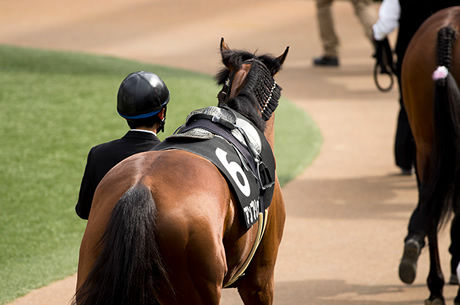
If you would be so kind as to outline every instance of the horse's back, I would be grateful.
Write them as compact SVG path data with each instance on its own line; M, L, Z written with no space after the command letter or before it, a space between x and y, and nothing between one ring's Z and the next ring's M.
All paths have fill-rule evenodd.
M197 207L191 206L191 200L201 201L203 205L209 205L209 201L203 198L211 196L211 192L204 192L210 189L217 190L213 193L229 195L224 179L210 162L196 155L180 150L171 151L152 151L136 154L124 160L111 169L99 184L94 197L90 218L88 224L91 224L91 218L101 218L101 214L108 215L117 201L129 188L137 183L141 183L147 186L153 195L158 212L161 213L163 209L172 210L183 210ZM218 200L223 198L214 198Z
M114 207L123 194L134 185L141 183L150 189L160 221L158 225L162 225L161 221L168 222L170 218L174 218L176 223L180 222L189 224L206 217L210 223L221 219L221 215L225 213L229 203L230 193L225 180L214 165L203 158L187 152L178 150L171 151L152 151L136 154L122 161L109 171L97 187L93 201L91 212L88 221L87 230L97 226L103 229L107 223ZM228 204L221 204L226 200ZM97 236L102 236L100 232Z

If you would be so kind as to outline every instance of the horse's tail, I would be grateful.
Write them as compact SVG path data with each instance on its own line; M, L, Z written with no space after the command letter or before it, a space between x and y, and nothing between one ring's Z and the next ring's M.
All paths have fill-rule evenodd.
M76 294L73 304L84 305L154 305L159 304L158 297L159 290L173 293L170 287L168 278L155 237L156 218L156 207L149 188L142 184L138 183L125 192L114 208L106 230L101 240L101 252L86 280Z
M437 59L438 67L433 74L434 86L434 141L431 167L427 175L431 177L423 177L424 191L421 195L421 201L428 204L428 212L434 222L426 224L432 227L436 225L438 229L444 224L451 210L457 207L459 200L459 193L453 186L460 183L460 91L456 81L453 76L449 71L451 66L453 54L453 49L457 36L456 30L448 26L442 28L438 31L437 46Z

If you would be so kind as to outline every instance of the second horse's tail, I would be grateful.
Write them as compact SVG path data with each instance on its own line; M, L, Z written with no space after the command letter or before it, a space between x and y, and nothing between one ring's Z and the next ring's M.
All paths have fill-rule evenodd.
M433 216L435 223L427 224L432 227L433 225L442 226L451 210L456 208L458 204L459 195L453 186L460 182L460 91L456 81L453 76L449 71L451 66L453 54L453 49L457 36L456 30L451 27L443 27L438 31L437 50L437 60L438 66L433 74L434 86L434 132L432 162L428 175L424 181L424 192L420 194L422 202L427 204L428 213Z
M125 192L115 206L101 242L101 252L86 280L76 294L74 304L83 305L155 305L159 304L158 298L159 288L163 291L170 286L155 237L155 227L156 207L150 191L145 185L138 183Z

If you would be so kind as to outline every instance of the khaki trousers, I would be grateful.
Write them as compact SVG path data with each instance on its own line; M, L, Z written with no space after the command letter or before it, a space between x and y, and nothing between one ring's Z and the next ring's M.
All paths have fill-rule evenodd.
M339 39L336 34L334 27L334 22L332 16L331 7L333 0L316 0L317 12L317 18L319 26L320 36L323 47L324 55L329 56L338 56ZM350 0L354 8L354 13L358 18L363 28L365 34L368 39L372 41L372 26L377 20L377 13L372 0Z

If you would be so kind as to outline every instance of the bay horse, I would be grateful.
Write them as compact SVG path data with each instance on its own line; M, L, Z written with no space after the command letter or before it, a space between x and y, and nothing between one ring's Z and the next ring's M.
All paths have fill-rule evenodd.
M248 305L267 305L273 303L274 283L274 268L285 222L285 208L280 186L276 177L272 200L264 227L265 232L256 251L252 250L262 224L258 222L248 229L243 225L233 192L216 166L201 156L182 150L165 150L140 153L123 160L107 173L96 189L86 229L81 244L79 260L76 293L72 304L81 305L120 305L187 304L204 305L219 304L222 288L231 284L237 288L243 302ZM287 55L288 48L278 58L267 54L259 56L245 51L231 50L222 38L220 45L220 50L224 67L217 75L218 84L224 85L219 94L219 106L226 106L245 116L262 130L272 149L274 144L274 115L262 108L245 88L247 78L256 60L268 69L271 80L280 69ZM253 254L252 260L242 276L235 281L234 277Z
M460 97L460 93L456 80L460 80L460 43L457 39L460 25L460 6L443 9L434 14L423 23L412 39L405 54L402 67L402 89L404 103L416 145L416 170L419 194L418 208L423 221L429 247L430 268L427 280L430 295L424 304L445 304L443 293L444 280L440 264L437 234L452 212L456 215L460 212ZM460 304L460 290L454 301L456 305Z

